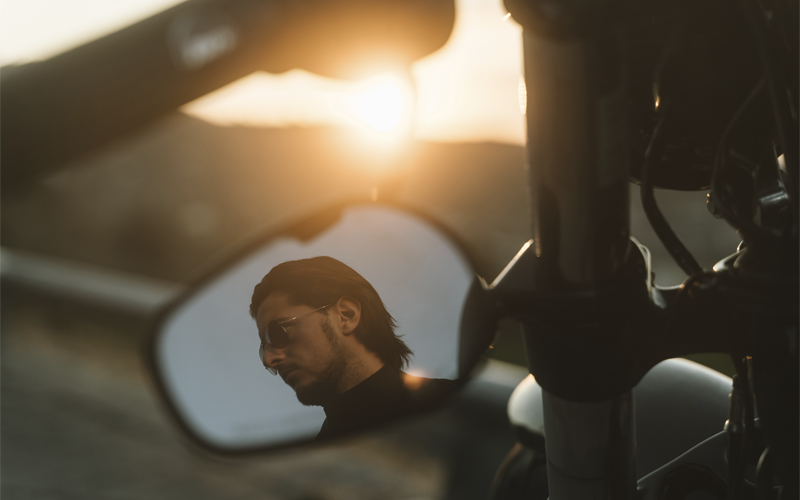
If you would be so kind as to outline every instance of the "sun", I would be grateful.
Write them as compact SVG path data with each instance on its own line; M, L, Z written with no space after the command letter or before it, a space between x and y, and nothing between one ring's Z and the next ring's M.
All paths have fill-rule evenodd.
M411 108L411 97L407 87L396 78L388 75L384 75L368 81L357 91L349 95L346 100L346 105L350 114L364 127L370 131L385 135L394 135L404 128L410 120Z

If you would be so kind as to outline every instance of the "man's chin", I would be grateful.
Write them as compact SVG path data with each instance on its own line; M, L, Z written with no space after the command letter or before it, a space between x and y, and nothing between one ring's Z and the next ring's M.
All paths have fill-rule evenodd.
M294 383L293 389L298 401L307 406L325 406L336 394L336 389L332 384L330 379L322 378L318 378L310 381L302 380L292 380Z
M302 373L302 379L300 376L294 377L295 373L291 371L285 381L294 389L299 402L307 406L325 406L337 396L337 386L345 373L347 364L345 356L331 334L327 337L331 345L333 357L327 364L326 368L315 375L308 372Z
M333 389L326 384L315 381L307 384L301 384L294 388L298 401L305 406L323 406L327 403L334 393Z

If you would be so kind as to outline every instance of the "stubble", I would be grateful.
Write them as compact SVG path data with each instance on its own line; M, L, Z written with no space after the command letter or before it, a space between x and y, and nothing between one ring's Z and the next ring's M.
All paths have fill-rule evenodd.
M346 358L327 316L323 315L320 325L331 348L332 357L330 362L315 380L306 386L296 391L297 401L306 406L323 406L337 395L337 389L346 373L347 365Z

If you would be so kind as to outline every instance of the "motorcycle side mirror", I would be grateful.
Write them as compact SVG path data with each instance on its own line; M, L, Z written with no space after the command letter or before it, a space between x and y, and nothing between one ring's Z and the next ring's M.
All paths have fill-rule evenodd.
M225 259L156 317L148 354L154 381L168 408L189 437L210 451L234 454L289 446L311 441L319 437L340 437L398 416L418 415L459 387L478 358L459 356L459 323L471 287L475 286L474 266L463 245L443 227L430 218L390 204L354 203L328 210L259 239L236 252L236 255ZM268 345L265 350L285 356L284 365L275 364L281 377L273 377L265 366L257 324L248 309L256 285L273 267L285 262L327 255L353 269L372 285L397 323L396 334L414 354L405 370L395 371L387 364L364 382L344 393L353 397L344 405L346 413L356 407L358 415L378 409L378 418L354 420L329 432L320 432L324 422L329 431L333 417L325 414L340 400L338 389L328 382L338 376L336 370L348 372L350 365L326 371L326 360L307 346L330 348L350 340L322 338L323 323L335 320L338 309L331 307L287 327L288 346L273 349ZM316 383L326 407L306 406L298 401L302 388ZM310 311L317 304L292 304L292 315ZM275 319L276 311L267 311L265 321ZM369 315L365 307L361 307L361 318ZM372 394L359 393L365 386Z

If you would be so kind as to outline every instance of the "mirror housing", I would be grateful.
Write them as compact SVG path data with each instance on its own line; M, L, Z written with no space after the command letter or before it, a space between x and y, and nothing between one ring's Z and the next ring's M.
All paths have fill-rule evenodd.
M256 360L260 339L255 320L247 313L254 287L276 264L325 255L347 264L371 284L397 322L396 334L415 353L406 371L394 373L413 402L400 413L365 423L365 428L397 416L415 415L437 404L460 385L479 359L468 358L469 366L459 366L460 323L467 295L475 279L473 262L463 244L444 227L428 217L393 204L355 203L340 205L254 240L224 259L157 315L147 355L155 384L174 418L193 441L217 453L236 454L291 446L315 440L331 406L304 406L298 402L292 388L270 374ZM388 370L386 366L345 393L349 395ZM306 347L300 341L285 348L298 357ZM367 403L381 399L378 391L365 399ZM305 329L325 321L322 314ZM360 429L349 428L335 437L343 436Z

